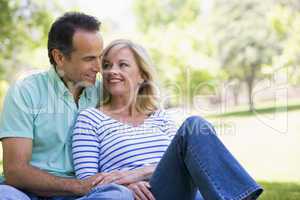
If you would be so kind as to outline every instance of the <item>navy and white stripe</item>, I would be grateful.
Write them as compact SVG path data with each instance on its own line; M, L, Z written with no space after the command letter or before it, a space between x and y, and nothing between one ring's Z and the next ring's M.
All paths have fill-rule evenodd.
M83 179L100 172L109 172L115 170L132 170L149 164L158 163L176 132L176 127L174 123L167 114L166 111L158 110L150 116L140 125L135 127L121 122L110 117L99 110L94 108L90 108L79 113L73 132L72 151L75 171L78 178Z

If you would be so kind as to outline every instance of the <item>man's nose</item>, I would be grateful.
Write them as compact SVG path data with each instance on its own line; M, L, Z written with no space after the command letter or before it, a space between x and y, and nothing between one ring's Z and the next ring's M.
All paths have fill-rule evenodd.
M100 72L100 66L101 64L100 59L96 59L93 65L93 70L96 72Z

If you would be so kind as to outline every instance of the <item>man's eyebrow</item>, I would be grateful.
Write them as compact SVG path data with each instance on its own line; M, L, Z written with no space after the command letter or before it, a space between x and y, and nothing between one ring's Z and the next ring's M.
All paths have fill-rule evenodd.
M97 58L99 56L93 55L86 55L82 57L82 59L89 58Z

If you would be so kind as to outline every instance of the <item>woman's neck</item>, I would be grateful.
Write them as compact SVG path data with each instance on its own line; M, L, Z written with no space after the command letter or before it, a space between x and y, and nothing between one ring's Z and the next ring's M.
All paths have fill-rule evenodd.
M134 116L138 113L135 106L135 98L127 96L120 96L118 97L113 97L108 105L109 107L107 108L111 111L109 112L113 112L113 113L125 116Z

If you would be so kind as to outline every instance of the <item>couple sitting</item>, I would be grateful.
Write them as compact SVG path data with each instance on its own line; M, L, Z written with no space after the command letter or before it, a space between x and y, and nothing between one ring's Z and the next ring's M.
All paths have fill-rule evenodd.
M169 200L219 199L223 200L256 199L263 190L247 173L218 139L212 125L200 117L190 117L177 130L172 120L164 110L159 109L154 87L154 76L149 57L142 47L127 40L115 40L102 51L102 40L99 34L99 22L93 17L79 13L67 13L53 24L49 33L48 44L49 59L55 67L46 72L30 76L11 87L6 98L0 126L0 135L3 145L3 151L5 184L0 185L0 199L17 199L24 200L33 199L74 200L108 199ZM95 76L100 70L102 75L101 99L99 104L100 88ZM73 178L74 168L77 179Z

